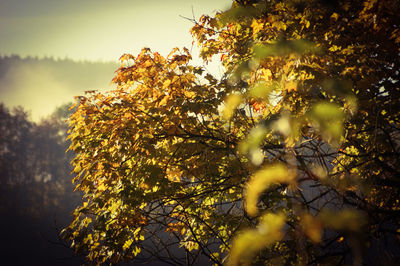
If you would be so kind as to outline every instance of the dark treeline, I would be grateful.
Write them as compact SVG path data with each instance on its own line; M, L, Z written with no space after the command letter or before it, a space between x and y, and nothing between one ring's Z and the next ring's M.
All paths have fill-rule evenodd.
M69 143L65 140L67 130L65 120L68 115L68 105L61 106L52 115L38 123L30 121L26 112L21 106L10 111L0 102L0 218L0 233L2 256L1 265L76 265L80 263L80 258L74 256L72 251L58 236L60 231L71 219L71 212L79 203L82 195L73 192L73 186L70 173L71 168L69 163L73 156L72 152L65 152Z

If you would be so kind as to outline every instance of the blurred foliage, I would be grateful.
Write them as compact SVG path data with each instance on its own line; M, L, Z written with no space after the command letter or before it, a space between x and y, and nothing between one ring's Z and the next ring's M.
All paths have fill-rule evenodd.
M220 80L200 67L190 65L191 56L188 49L174 49L166 58L146 48L138 55L123 55L114 81L119 87L107 93L92 92L80 97L76 112L70 118L70 149L77 153L73 161L76 188L84 192L84 204L74 211L74 221L63 232L77 252L88 252L88 259L96 263L132 260L140 252L173 264L194 264L204 255L215 265L262 264L278 265L331 263L338 264L390 264L398 260L400 205L399 199L400 93L399 87L400 45L400 3L394 0L282 1L234 1L232 8L213 17L202 15L190 31L200 47L203 60L207 62L219 55L226 73ZM380 252L383 243L391 243L384 252ZM172 247L181 247L182 253L178 252Z

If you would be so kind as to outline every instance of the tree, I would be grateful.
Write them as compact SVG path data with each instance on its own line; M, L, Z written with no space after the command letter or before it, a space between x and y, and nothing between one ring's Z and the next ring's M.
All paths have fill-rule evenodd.
M172 264L193 264L203 255L215 264L267 263L272 265L297 263L318 264L328 260L337 264L371 262L389 263L398 258L399 210L399 102L400 3L394 0L272 1L235 1L230 9L213 17L203 15L190 30L201 49L201 56L206 62L219 55L226 74L219 80L200 67L189 65L191 55L186 48L173 50L166 58L145 48L138 56L124 54L114 81L119 87L106 94L93 92L81 97L77 110L70 118L70 148L77 153L73 163L77 189L84 191L84 204L74 211L75 219L63 234L78 252L86 252L90 261L97 262L131 260L140 252ZM378 253L382 241L390 241L391 247L384 253ZM184 253L175 252L172 246L180 247Z

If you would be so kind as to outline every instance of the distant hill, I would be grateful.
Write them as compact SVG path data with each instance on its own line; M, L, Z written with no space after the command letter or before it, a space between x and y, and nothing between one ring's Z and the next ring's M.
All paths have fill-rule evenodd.
M111 81L114 75L114 71L120 66L115 62L104 62L74 61L70 59L39 58L33 57L22 58L16 55L0 57L0 102L5 103L9 107L21 105L26 109L31 111L31 118L37 120L48 115L58 106L66 102L71 102L74 96L83 94L83 92L87 90L112 88Z

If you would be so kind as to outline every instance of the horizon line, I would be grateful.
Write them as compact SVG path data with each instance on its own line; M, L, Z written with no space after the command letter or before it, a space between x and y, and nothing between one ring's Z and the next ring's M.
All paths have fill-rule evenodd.
M109 63L116 64L120 64L119 59L114 60L96 59L98 60L88 59L77 59L70 57L66 56L62 57L63 56L45 55L23 55L15 53L6 54L0 53L0 59L4 59L8 58L10 59L14 58L22 60L32 59L35 60L51 60L56 62L61 61L71 61L75 63L96 63L111 64Z

